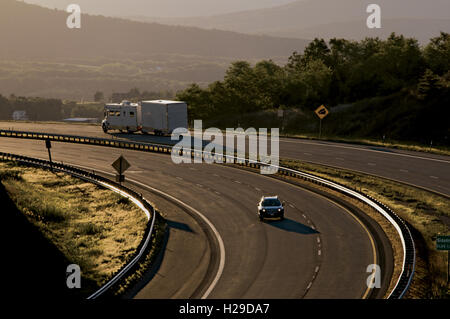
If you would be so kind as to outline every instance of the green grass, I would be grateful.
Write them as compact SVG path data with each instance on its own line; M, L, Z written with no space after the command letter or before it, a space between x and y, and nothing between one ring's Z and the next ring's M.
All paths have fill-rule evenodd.
M450 148L445 146L436 146L419 144L415 142L410 142L390 140L386 141L364 138L356 138L342 137L330 135L326 135L319 139L317 134L303 134L299 135L293 134L287 134L285 135L280 135L281 137L296 138L314 140L318 140L335 142L348 143L362 145L382 147L411 151L421 152L433 154L444 155L450 156Z
M411 286L406 296L408 298L450 298L450 287L446 281L447 263L447 253L436 251L436 235L450 235L450 200L442 196L400 183L382 178L342 169L336 169L320 165L312 164L291 160L282 160L281 165L287 167L304 171L339 183L358 190L379 200L388 206L411 225L414 238L416 244L417 260L416 272Z
M144 277L150 268L160 252L162 248L163 250L164 236L167 225L163 217L159 214L157 214L155 223L153 231L153 235L146 253L145 257L135 266L133 271L127 276L121 282L115 289L114 296L120 296L124 294L139 281Z
M0 178L12 200L29 221L72 262L80 266L84 278L94 281L99 287L130 260L143 237L147 223L147 219L144 213L130 201L123 199L120 195L61 173L53 173L43 170L25 167L16 167L12 164L0 163Z

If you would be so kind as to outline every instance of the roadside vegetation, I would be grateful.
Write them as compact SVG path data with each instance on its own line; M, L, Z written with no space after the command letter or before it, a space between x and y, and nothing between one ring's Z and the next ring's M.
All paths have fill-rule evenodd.
M68 100L18 96L0 97L0 120L11 120L13 110L25 110L31 121L54 121L69 117L102 117L102 106L105 101L119 102L124 99L135 101L146 99L174 98L188 102L189 119L202 119L205 127L280 127L282 135L315 137L319 136L319 121L313 111L324 103L331 113L322 121L322 137L326 139L381 142L392 146L411 145L409 149L435 151L447 154L450 143L450 128L448 124L450 99L450 34L442 32L425 46L421 46L416 39L394 34L386 39L373 38L357 41L342 39L316 39L308 44L303 53L293 52L286 62L280 59L257 61L233 61L227 58L216 61L212 57L201 63L196 56L170 55L166 57L155 56L158 62L150 61L139 62L114 60L77 61L74 65L61 62L49 63L0 63L0 71L4 68L9 73L18 72L22 74L28 68L52 74L52 68L57 68L59 73L91 76L101 83L108 83L107 87L85 79L76 87L89 86L90 94L81 94L82 98L95 101L91 103ZM114 76L127 83L127 89L117 93L110 80L104 81L104 75L109 79ZM190 71L214 75L191 84L192 76L182 74ZM166 72L173 73L181 82L175 85L172 78L162 81ZM148 77L157 82L157 86L149 84L140 77ZM44 96L70 96L62 94L40 94ZM57 85L66 83L58 78ZM278 110L284 110L280 118ZM40 72L35 78L43 77Z
M14 202L19 210L26 216L29 222L39 229L42 234L61 251L70 262L79 265L81 269L83 281L96 283L96 287L89 288L96 289L106 282L116 272L131 259L142 239L147 225L147 219L144 213L130 201L111 191L61 173L53 173L49 171L33 168L18 166L12 163L0 163L0 179L10 197Z
M344 169L337 169L315 164L311 164L293 160L281 160L281 166L296 169L326 178L362 192L375 198L387 205L406 221L410 225L416 246L417 260L415 276L406 298L419 298L423 299L436 298L450 298L450 287L447 281L447 253L436 250L436 235L450 235L450 199L430 192L389 180Z
M344 138L337 136L322 136L321 140L336 142L353 144L362 145L373 146L381 148L388 148L411 151L450 156L450 147L444 146L439 146L419 144L414 142L391 140L375 139L353 138L350 137ZM304 139L318 140L317 135L309 134L307 135L281 135L281 137L299 138Z
M81 117L84 118L103 118L104 108L104 103L110 101L118 103L124 100L138 101L143 100L149 100L174 97L174 93L170 91L157 91L153 92L145 91L141 92L138 88L134 88L122 93L113 92L111 96L106 97L102 91L98 91L92 96L93 102L83 101L79 102L71 100L65 100L49 98L29 97L11 95L7 97L0 95L0 120L11 120L14 111L19 110L25 111L27 120L32 121L60 121L67 118Z
M393 34L388 39L370 38L360 41L353 41L342 39L331 39L328 43L322 39L314 39L302 53L293 52L286 65L281 66L270 60L261 61L253 65L246 61L238 61L231 64L222 81L217 81L204 88L197 84L193 84L185 90L177 94L177 98L188 103L190 119L203 119L205 127L217 127L223 129L230 127L280 127L283 134L319 135L319 120L313 111L324 103L332 112L323 120L322 136L333 138L348 138L414 142L423 146L450 146L450 128L448 124L450 99L450 35L443 32L431 40L427 46L421 47L415 39ZM277 110L285 110L280 119Z

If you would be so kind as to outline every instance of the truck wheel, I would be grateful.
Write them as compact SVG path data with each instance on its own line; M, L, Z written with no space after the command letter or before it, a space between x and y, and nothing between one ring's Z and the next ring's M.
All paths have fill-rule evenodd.
M262 215L258 215L260 221L263 221L264 219Z

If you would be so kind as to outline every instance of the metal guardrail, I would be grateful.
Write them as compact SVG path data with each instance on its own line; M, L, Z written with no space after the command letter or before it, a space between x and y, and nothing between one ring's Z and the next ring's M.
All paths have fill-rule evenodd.
M415 254L415 245L410 231L405 221L388 207L376 199L370 196L351 189L338 183L329 181L311 174L301 172L287 168L283 168L279 167L280 174L294 177L301 178L307 181L321 185L332 189L363 202L373 208L385 217L394 227L397 231L400 237L402 243L403 253L402 272L394 288L388 297L390 299L401 299L409 288L414 274L416 257Z
M66 173L78 178L85 180L110 189L131 200L146 213L148 220L146 229L142 240L138 246L130 262L125 265L115 273L111 279L99 289L86 299L96 299L106 293L109 289L120 281L139 261L143 256L147 248L153 234L153 230L156 217L156 213L152 205L145 200L142 195L128 188L101 176L97 175L93 172L89 172L69 165L54 162L50 163L49 161L13 154L0 152L0 161L12 161L20 163L24 165L50 169Z
M402 298L410 286L415 270L416 259L414 242L410 231L405 221L389 208L385 205L374 198L349 187L319 177L315 175L284 167L269 165L249 160L244 158L232 157L227 155L211 153L189 149L187 155L193 157L208 159L215 159L221 162L225 159L227 163L231 163L259 169L263 166L267 167L270 166L278 169L278 174L299 178L320 185L324 186L345 194L365 203L373 208L381 214L394 226L398 233L402 243L403 253L402 272L394 288L391 292L388 298L395 299ZM45 140L49 140L57 142L75 143L110 147L135 150L149 152L171 154L173 147L166 145L122 141L100 138L68 135L52 134L20 131L0 130L0 137L20 138L24 139ZM178 155L184 155L182 150L177 150Z
M32 132L0 130L0 137L16 138L38 140L48 140L56 142L61 142L82 144L91 145L111 147L151 152L166 153L170 153L172 146L159 144L143 143L109 139L90 137L59 134L55 134Z

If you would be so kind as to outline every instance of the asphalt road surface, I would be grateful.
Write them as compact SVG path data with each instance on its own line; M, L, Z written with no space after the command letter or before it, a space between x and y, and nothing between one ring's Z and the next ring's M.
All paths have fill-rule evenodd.
M343 207L318 194L272 178L230 167L204 164L173 164L167 155L56 142L51 144L53 160L113 173L112 163L119 155L123 154L132 166L126 173L127 178L142 182L141 189L145 196L164 212L169 222L170 230L164 258L160 267L150 282L137 292L136 298L189 298L205 290L201 283L211 270L205 261L222 257L215 247L208 242L205 228L182 208L151 192L145 185L153 187L174 197L199 211L210 220L224 241L225 254L223 271L209 298L360 298L367 295L367 266L384 258L374 244L374 239L363 225ZM261 195L278 194L286 204L286 220L260 223L256 215L256 205ZM44 141L0 138L0 151L42 158L48 157ZM71 133L67 128L73 128L73 133L81 135L91 135L99 129L93 126L78 127L61 125L41 126L26 125L26 130L37 131L40 127L50 132ZM24 125L14 125L16 129L25 129Z
M446 195L450 197L450 157L446 156L378 147L296 139L280 138L280 157L285 158L290 158L368 173L392 179L424 188ZM104 134L99 125L52 123L53 124L39 123L7 122L0 122L0 129L8 129L89 136L97 137L126 139L140 142L175 143L168 137L160 137L151 135L131 134L123 134L111 132L113 134Z

